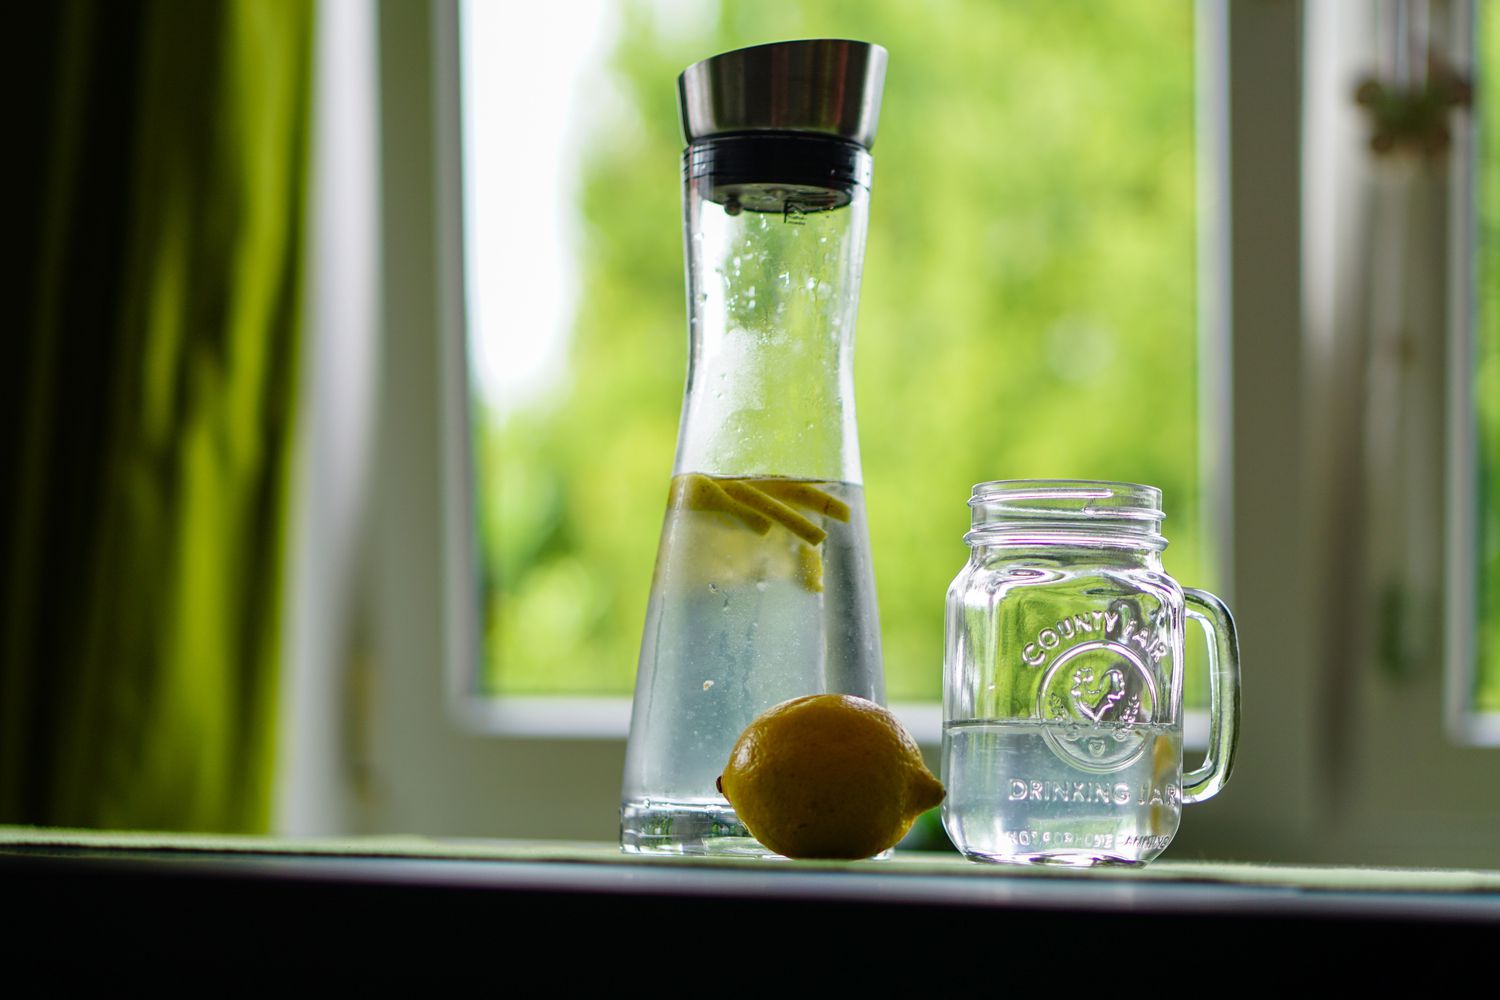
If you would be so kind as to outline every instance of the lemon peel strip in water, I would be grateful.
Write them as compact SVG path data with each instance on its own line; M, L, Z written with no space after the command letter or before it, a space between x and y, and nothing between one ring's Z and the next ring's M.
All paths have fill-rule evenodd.
M823 577L823 562L818 549L805 544L799 546L798 555L798 580L808 592L820 593L824 590Z
M732 497L717 482L705 475L693 473L674 478L669 498L670 508L722 512L735 517L756 534L763 535L768 533L772 525L771 519Z
M847 504L828 493L808 483L789 480L767 479L753 481L751 485L774 498L824 515L847 524L852 512Z
M811 545L819 545L827 538L827 532L790 507L748 483L742 481L728 480L723 483L722 490L732 498L777 522Z

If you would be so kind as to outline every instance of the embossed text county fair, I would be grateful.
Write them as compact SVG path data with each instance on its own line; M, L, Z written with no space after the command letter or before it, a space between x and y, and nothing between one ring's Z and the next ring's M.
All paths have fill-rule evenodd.
M1137 623L1117 613L1095 610L1087 614L1077 614L1055 623L1055 627L1041 628L1035 641L1026 645L1022 652L1022 661L1031 666L1041 666L1046 660L1048 651L1056 649L1065 641L1098 630L1107 636L1114 632L1121 642L1133 642L1157 663L1170 651L1165 637L1153 634L1144 629L1137 630ZM1116 625L1121 625L1116 634Z

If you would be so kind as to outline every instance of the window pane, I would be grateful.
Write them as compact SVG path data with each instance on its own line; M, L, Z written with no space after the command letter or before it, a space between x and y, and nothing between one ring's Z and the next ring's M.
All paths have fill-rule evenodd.
M630 693L675 445L686 355L675 80L682 67L711 53L783 38L834 36L876 40L890 49L856 351L856 397L890 698L937 699L941 688L943 592L964 561L968 488L980 480L1029 477L1118 479L1159 485L1166 491L1169 570L1185 583L1205 585L1196 453L1195 174L1192 4L1112 1L911 4L864 2L705 5L670 3L599 7L600 80L569 96L556 82L572 58L587 81L589 58L548 50L546 38L578 36L525 21L545 14L522 5L476 5L466 13L469 232L476 476L483 557L486 689L506 693ZM544 164L538 181L501 181L522 156ZM557 277L516 278L546 258L560 262ZM526 215L555 194L559 214ZM555 89L569 103L537 109ZM548 142L566 151L550 168ZM512 86L486 77L513 72Z
M1500 19L1491 5L1480 4L1476 6L1479 87L1475 106L1479 119L1479 158L1475 184L1479 210L1477 233L1479 264L1477 275L1477 365L1475 393L1480 429L1480 474L1481 575L1479 629L1479 658L1475 694L1477 711L1500 712L1500 101L1494 100L1490 89L1500 77Z

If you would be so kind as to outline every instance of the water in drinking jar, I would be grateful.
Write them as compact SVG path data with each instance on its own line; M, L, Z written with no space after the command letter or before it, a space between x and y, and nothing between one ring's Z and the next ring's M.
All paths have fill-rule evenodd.
M764 853L743 828L715 784L740 733L755 717L783 700L831 691L884 701L878 624L861 489L852 484L780 478L719 478L686 473L673 479L653 580L640 659L623 794L622 845L627 851L675 853Z
M1109 723L1084 726L1038 720L996 721L955 721L944 726L945 827L959 849L985 860L1084 866L1145 863L1158 855L1169 844L1180 820L1182 739L1179 726Z

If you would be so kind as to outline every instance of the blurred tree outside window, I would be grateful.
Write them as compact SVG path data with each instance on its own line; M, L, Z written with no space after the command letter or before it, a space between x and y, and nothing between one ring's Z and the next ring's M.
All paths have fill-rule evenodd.
M1500 13L1492 5L1478 4L1476 10L1478 32L1476 49L1478 86L1476 103L1480 148L1475 184L1479 216L1476 232L1478 260L1476 276L1476 370L1474 388L1480 435L1479 514L1481 528L1479 628L1479 658L1473 704L1477 712L1500 713L1500 102L1492 97L1500 72Z
M941 692L943 593L966 558L969 487L980 480L1033 477L1113 479L1153 484L1165 490L1168 571L1188 585L1213 586L1200 510L1193 4L1116 1L767 3L608 3L551 14L501 4L465 6L467 226L473 445L484 628L482 686L495 694L630 694L676 440L686 361L676 75L690 63L717 52L793 37L846 36L885 44L891 59L878 138L856 352L856 399L890 699L936 700ZM524 19L563 16L557 32ZM561 84L571 58L577 85Z

